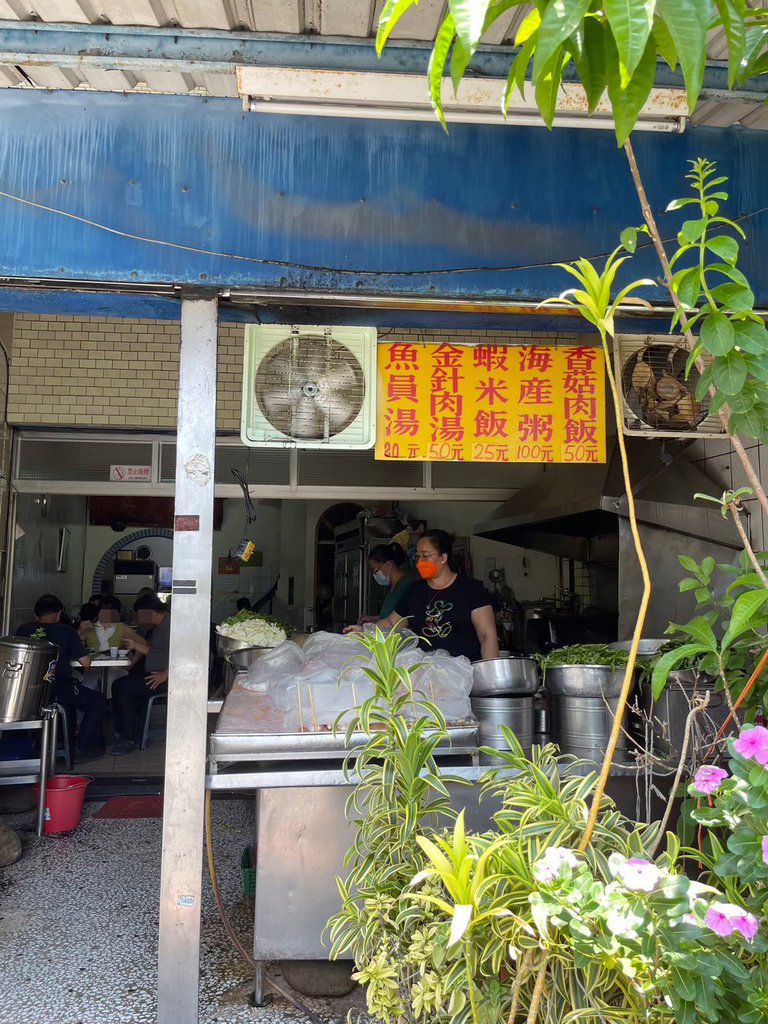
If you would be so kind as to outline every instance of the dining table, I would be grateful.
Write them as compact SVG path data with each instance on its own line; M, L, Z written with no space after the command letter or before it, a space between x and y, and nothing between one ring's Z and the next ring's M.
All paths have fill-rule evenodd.
M132 662L130 656L119 656L113 659L109 654L99 653L91 656L90 668L99 670L99 689L106 697L108 688L108 673L110 669L130 669ZM78 660L72 660L70 664L74 668L82 668Z

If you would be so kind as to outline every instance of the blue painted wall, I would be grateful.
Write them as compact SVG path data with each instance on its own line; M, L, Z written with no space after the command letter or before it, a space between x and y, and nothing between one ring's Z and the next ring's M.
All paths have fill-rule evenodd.
M642 220L624 159L610 132L456 125L447 137L436 124L267 116L243 113L238 101L174 97L4 91L0 91L0 190L105 225L121 233L246 257L211 256L116 234L0 196L0 275L127 282L177 282L195 285L281 288L536 300L568 286L562 272L545 265L611 250L622 227ZM686 160L703 153L718 162L721 172L733 177L731 213L739 216L768 205L768 133L690 129L682 136L638 134L634 145L654 205L661 211L669 198L682 193ZM750 239L743 268L754 282L760 303L768 303L765 263L768 215L763 211L745 223ZM659 273L650 251L634 261L633 276ZM665 235L674 237L680 216L661 218ZM466 273L435 273L465 267L485 268ZM260 260L307 264L294 268Z

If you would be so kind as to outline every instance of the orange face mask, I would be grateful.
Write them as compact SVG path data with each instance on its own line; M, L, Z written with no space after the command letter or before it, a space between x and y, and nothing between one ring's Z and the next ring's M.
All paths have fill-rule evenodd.
M437 565L431 561L423 559L419 559L416 563L416 569L422 579L430 579L436 576L438 571Z

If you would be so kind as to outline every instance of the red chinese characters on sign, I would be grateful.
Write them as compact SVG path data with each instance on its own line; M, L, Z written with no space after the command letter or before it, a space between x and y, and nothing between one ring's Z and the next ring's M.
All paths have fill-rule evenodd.
M601 375L603 371L602 354L594 347L578 346L564 350L565 372L563 380L563 399L564 437L563 454L565 461L584 462L599 462L598 441L597 437L599 408L598 399L598 383L602 387L602 379L598 380L598 368Z
M476 345L415 343L402 341L380 344L377 359L379 373L376 458L501 462L584 462L605 460L604 386L604 363L602 349L576 345L523 344L509 345L492 343Z

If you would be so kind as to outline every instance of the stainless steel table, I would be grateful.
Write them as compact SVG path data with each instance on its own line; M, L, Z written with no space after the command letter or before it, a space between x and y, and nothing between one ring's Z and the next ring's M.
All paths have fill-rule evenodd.
M335 877L344 874L343 860L353 838L345 813L345 801L356 780L342 770L345 757L344 737L328 731L294 733L283 729L282 714L270 705L264 693L247 689L236 682L226 697L210 740L207 785L213 791L254 792L256 812L256 881L253 949L258 966L254 983L254 999L258 1006L264 999L264 963L273 959L300 960L326 959L328 952L321 939L328 918L339 908ZM469 723L449 727L449 741L438 746L434 755L450 772L475 783L485 769L478 765L478 727ZM468 826L482 828L492 812L486 801L480 811L478 786L457 787L456 800L467 805ZM358 732L351 737L351 748L365 744L367 735Z
M40 731L40 755L37 759L0 761L0 785L16 785L27 784L37 781L39 785L36 833L39 838L43 830L46 798L46 788L49 770L52 775L55 771L55 740L51 742L52 728L55 734L55 713L53 708L46 707L41 710L40 719L9 723L0 722L0 732L9 731Z

